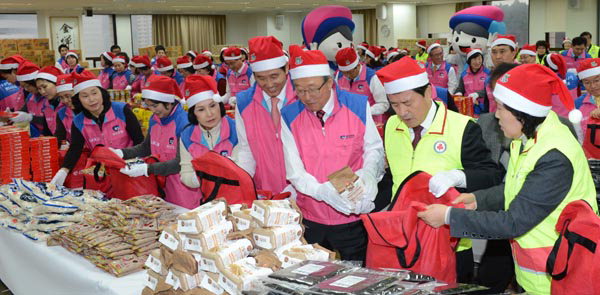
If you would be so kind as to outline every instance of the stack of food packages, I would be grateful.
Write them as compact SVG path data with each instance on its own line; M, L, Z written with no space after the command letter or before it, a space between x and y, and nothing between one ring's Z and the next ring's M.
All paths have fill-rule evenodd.
M119 102L132 103L131 94L130 90L109 89L108 91L111 99L111 101Z
M47 136L45 137L32 138L30 141L30 152L31 160L32 180L36 182L50 182L59 168L59 164L58 141L56 137Z
M121 202L115 199L101 207L98 211L91 214L86 214L81 222L62 229L54 233L47 244L51 246L59 245L84 257L98 267L118 277L141 270L150 252L159 247L158 238L161 231L167 226L175 221L174 206L155 196L141 196Z
M149 127L150 118L151 118L153 114L154 113L150 111L143 108L133 108L133 112L140 124L143 134L146 134Z
M30 179L30 161L29 134L25 130L10 126L0 127L0 184L10 183L13 178L17 178Z
M308 245L304 239L300 212L293 201L284 200L274 201L255 200L251 209L238 205L228 206L224 200L216 200L179 216L175 225L166 228L162 233L159 240L161 247L151 253L146 262L148 270L143 294L164 294L160 292L175 292L183 294L239 294L243 291L251 290L260 286L259 278L268 276L274 271L307 259L326 261L334 259L336 254L317 245Z
M0 187L0 227L7 228L21 233L25 236L36 241L45 241L51 233L71 225L83 219L83 212L94 212L106 202L101 192L86 190L73 190L47 183L39 183L16 179L10 183Z

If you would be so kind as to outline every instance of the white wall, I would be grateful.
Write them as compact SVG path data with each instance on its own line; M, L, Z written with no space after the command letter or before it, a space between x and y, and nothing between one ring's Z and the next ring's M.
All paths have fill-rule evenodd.
M238 44L247 45L248 39L257 36L266 36L273 35L282 42L285 48L292 44L302 44L301 23L306 13L281 13L284 17L283 25L278 29L275 24L276 13L259 13L257 14L230 14L226 15L226 44Z
M387 19L378 21L378 44L387 47L393 46L396 47L398 39L411 38L416 38L417 34L417 10L415 4L385 4L387 11ZM390 34L386 36L382 33L382 29L385 25L390 30Z
M584 31L589 31L593 36L593 42L598 43L597 18L597 1L593 0L580 0L580 9L568 8L567 1L559 0L529 0L530 10L529 20L530 24L529 38L531 42L544 39L546 32L566 32L567 38L572 38L577 36Z
M597 8L598 2L595 0L580 0L580 7L576 9L567 9L566 18L566 35L570 37L578 36L582 31L588 31L592 34L594 43L597 44L600 36L598 36L599 32L597 30Z
M425 5L417 7L417 24L418 28L417 35L418 38L427 38L429 34L441 34L450 32L449 24L449 20L455 12L455 4L439 4L437 5Z
M116 35L117 44L121 47L122 51L126 52L131 58L133 54L132 30L131 17L130 15L115 15L116 32L117 36Z

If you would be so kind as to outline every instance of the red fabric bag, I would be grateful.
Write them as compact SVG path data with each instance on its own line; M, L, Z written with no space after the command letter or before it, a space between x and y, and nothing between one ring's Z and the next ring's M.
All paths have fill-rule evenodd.
M196 172L201 186L201 190L204 197L200 204L209 202L217 198L224 198L230 204L245 204L251 207L254 200L257 200L257 192L252 178L247 172L237 165L230 159L212 151L211 151L191 161Z
M597 249L597 244L600 239L600 219L587 202L579 199L570 203L564 208L556 224L556 230L560 235L548 257L546 269L552 278L551 289L551 294L600 294L600 281L596 278L600 277L600 249Z
M600 159L600 119L597 119L590 117L587 122L585 130L585 136L583 144L583 148L585 152L587 158Z
M369 236L367 251L366 265L370 268L386 268L407 269L418 273L432 276L441 281L452 283L456 282L456 262L455 249L458 243L458 239L450 237L450 231L448 226L433 228L417 217L417 213L424 210L427 205L437 203L449 205L452 200L458 196L459 192L452 188L448 192L438 199L429 192L429 180L432 176L424 172L415 172L405 180L398 190L398 194L390 206L390 211L360 215Z
M87 151L83 151L80 157L75 166L69 173L63 185L68 188L84 188L84 175L82 172L86 167L89 154ZM59 157L60 165L61 167L66 155L67 150L59 150Z

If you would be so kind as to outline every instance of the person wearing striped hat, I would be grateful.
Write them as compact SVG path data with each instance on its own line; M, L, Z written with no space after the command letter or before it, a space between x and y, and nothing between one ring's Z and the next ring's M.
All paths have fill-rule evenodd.
M321 51L313 50L304 51L298 46L292 45L290 49L290 72L299 100L282 109L281 136L284 148L286 175L298 194L296 199L303 216L306 229L304 237L310 243L318 243L340 253L342 260L352 260L365 261L367 236L359 215L382 209L390 200L385 200L376 207L377 184L383 175L384 159L382 142L371 115L369 104L365 96L344 91L336 87L331 75L327 59ZM365 190L354 200L341 196L328 179L328 175L348 166L358 177L355 185Z
M226 104L235 104L237 99L236 97L238 93L248 89L254 84L255 80L253 73L247 62L244 62L242 50L237 47L229 47L222 51L223 59L228 68L228 69L225 75L227 81L226 93L222 101Z
M18 83L16 75L17 69L22 62L26 61L20 55L16 55L5 58L0 61L0 110L6 110L7 108L13 111L21 109L25 103L25 95L22 86Z
M80 65L79 64L79 56L75 50L69 50L65 56L65 59L67 63L68 67L65 71L65 73L69 74L74 72L79 73L80 73L85 69Z
M200 54L197 51L193 50L189 50L186 54L186 56L190 59L188 60L192 61Z
M125 52L119 52L113 60L113 64L114 72L112 80L112 89L121 90L130 90L131 88L130 84L131 78L131 71L128 66L129 62L129 58Z
M169 77L175 80L176 81L178 85L182 85L184 81L184 79L183 75L181 75L179 71L176 71L171 60L167 57L161 57L159 58L158 58L155 65L157 70L159 71L161 75Z
M367 96L375 123L384 124L387 117L383 115L389 108L389 104L382 84L378 77L375 75L375 71L359 62L359 57L354 48L348 47L339 50L336 56L336 60L338 67L338 72L334 77L340 89L354 93Z
M100 62L102 69L98 75L98 80L100 80L103 88L108 89L112 89L112 83L113 75L115 71L113 67L113 59L117 56L111 52L107 52L103 52L100 56Z
M377 46L369 46L365 53L365 60L364 64L370 68L376 71L383 67L383 63L381 59L382 57L383 50L381 47Z
M425 70L413 58L405 57L399 61L385 67L377 73L384 86L389 101L396 114L389 119L386 125L384 136L385 150L390 169L383 181L390 180L392 187L384 192L390 200L397 195L401 183L412 173L420 170L433 175L429 183L429 191L437 197L444 195L451 186L470 192L497 185L501 180L499 167L491 160L490 153L482 138L481 129L471 118L449 110L443 103L432 101L432 88ZM459 282L468 280L473 268L473 260L470 240L461 240L457 250L457 276Z
M426 211L419 212L418 216L435 228L448 224L451 237L464 238L479 236L489 239L511 239L511 246L515 264L515 272L517 281L527 294L551 294L552 279L547 272L547 259L560 234L555 228L560 215L567 204L577 200L584 200L596 213L598 209L595 187L588 162L579 142L559 120L558 116L552 110L552 94L558 94L568 110L570 121L578 124L582 114L577 110L563 82L549 69L538 64L528 64L515 67L499 78L494 90L494 96L498 101L497 117L505 137L512 139L509 162L504 185L468 194L462 194L453 202L464 204L467 209L453 208L437 204L428 206Z
M147 56L134 56L129 64L134 68L133 74L134 72L135 78L131 83L131 89L132 95L139 93L141 93L143 86L150 77L155 74L150 60Z
M365 55L367 48L368 50L369 45L367 42L363 41L363 42L359 44L356 46L359 57L361 62L364 62L366 55Z
M453 67L444 60L444 50L440 44L436 42L431 44L427 49L428 60L425 65L426 70L430 81L434 86L448 89L449 73L452 68Z
M250 67L256 82L251 88L238 94L237 105L235 112L237 134L239 138L238 154L234 159L237 164L253 176L257 189L269 191L278 194L284 191L294 192L287 181L281 136L281 116L280 111L283 107L296 101L296 95L288 73L288 61L283 51L282 44L279 40L271 36L259 36L249 40L249 57Z
M57 127L57 122L56 120L58 111L66 106L61 104L56 85L59 76L64 74L61 69L54 66L47 66L39 70L36 77L36 87L38 90L39 94L46 98L47 104L42 110L44 118L43 130L42 134L47 135L55 135Z
M190 57L186 55L187 56L182 56L178 58L177 59L176 64L177 62L177 68L178 72L182 75L184 79L188 76L194 74L195 74L195 70L193 66L193 59L190 59Z
M73 93L73 83L72 76L68 74L65 74L57 76L56 91L59 97L61 104L65 106L57 111L57 124L55 135L60 143L65 141L70 145L71 139L71 131L73 119L76 114L74 111L74 106L72 102Z
M140 144L144 139L139 122L129 106L122 102L111 102L109 92L102 87L100 82L91 72L84 71L80 73L72 73L74 95L71 100L78 114L74 117L71 130L71 143L61 167L50 182L57 185L63 185L68 175L75 167L84 150L88 152L93 151L96 146L101 145L110 148L121 149ZM105 185L100 188L105 194L111 191L110 185ZM115 197L109 194L108 197Z
M20 110L15 113L19 114L14 118L10 119L15 123L19 123L30 122L30 132L33 138L42 135L51 135L49 131L44 129L45 122L44 113L44 109L48 107L48 100L42 95L39 92L36 85L36 81L37 75L40 69L37 65L29 61L25 61L18 67L16 77L23 89L29 93L25 99L25 103Z
M415 59L423 63L426 63L428 59L427 47L426 40L420 40L414 44L417 46L417 52L415 56Z
M518 47L515 35L497 35L497 38L492 42L491 49L492 61L495 67L501 63L514 63Z
M191 189L198 189L200 185L196 172L192 164L192 160L200 157L211 150L224 156L229 157L236 154L239 141L236 130L236 122L225 113L225 107L217 90L217 85L213 78L207 75L194 74L186 78L184 94L188 108L188 116L190 123L182 132L179 142L179 150L181 171L180 175L182 183ZM200 191L191 198L198 203L206 202Z
M206 55L202 54L195 58L192 64L196 74L203 75L208 75L214 78L218 85L218 89L226 89L226 82L225 78L222 74L217 71L213 65L212 58Z
M536 47L537 46L528 44L523 46L519 52L519 60L521 64L532 64L537 63L537 59L536 61L537 55L536 51Z

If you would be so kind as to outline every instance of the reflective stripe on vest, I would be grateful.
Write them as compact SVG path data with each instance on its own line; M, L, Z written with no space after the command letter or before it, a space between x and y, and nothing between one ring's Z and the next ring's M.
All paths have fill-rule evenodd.
M564 207L570 202L581 199L587 201L597 212L596 193L595 188L585 155L580 145L567 128L558 120L558 116L551 111L539 128L535 139L528 140L521 153L521 140L514 140L511 145L511 154L506 176L505 191L505 208L508 208L521 189L529 173L533 171L539 159L553 149L557 149L568 158L572 165L574 174L570 191L556 209L552 212L541 222L525 234L512 240L513 255L515 262L515 269L518 283L528 292L534 294L550 294L551 281L549 276L545 273L545 269L547 257L558 236L555 230L555 225Z

